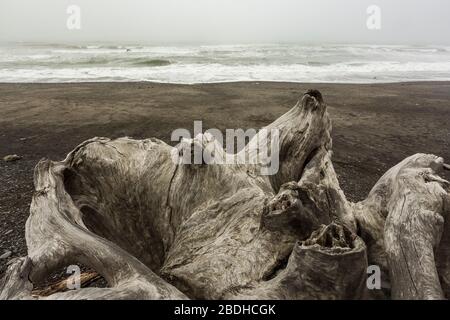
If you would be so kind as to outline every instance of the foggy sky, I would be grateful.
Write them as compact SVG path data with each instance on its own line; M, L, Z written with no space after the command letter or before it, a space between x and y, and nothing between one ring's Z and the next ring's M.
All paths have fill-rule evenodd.
M446 0L236 0L0 0L0 42L61 42L66 43L89 42L121 42L159 44L198 43L224 44L241 43L354 43L377 44L450 44L450 1ZM381 31L368 30L366 26L367 15L366 8L373 3L381 8ZM68 30L66 26L67 15L66 8L73 3L81 8L81 30Z

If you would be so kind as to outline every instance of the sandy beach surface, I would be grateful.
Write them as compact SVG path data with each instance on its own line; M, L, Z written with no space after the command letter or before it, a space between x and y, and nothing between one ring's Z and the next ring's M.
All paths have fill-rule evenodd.
M23 159L13 162L0 161L0 256L7 251L12 252L8 258L0 259L0 278L9 258L26 255L24 230L33 191L33 169L37 162L44 157L56 160L62 160L67 153L82 141L97 136L114 137L129 136L136 138L157 137L169 143L171 132L178 128L186 128L192 132L194 120L203 120L203 128L236 129L260 128L267 125L292 107L304 91L310 88L320 89L328 105L333 124L333 161L343 189L350 200L357 201L363 199L385 171L406 157L416 153L432 153L443 157L450 163L450 82L436 82L358 85L348 84L311 84L255 82L193 85L181 85L146 83L85 83L63 84L0 84L0 159L9 154L18 154Z

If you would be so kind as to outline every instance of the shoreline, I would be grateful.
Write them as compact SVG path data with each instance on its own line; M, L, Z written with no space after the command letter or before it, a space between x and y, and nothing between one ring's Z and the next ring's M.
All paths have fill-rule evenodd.
M279 80L232 80L228 81L206 82L183 83L154 81L148 80L140 80L132 81L134 80L112 81L88 81L46 82L0 82L0 86L7 85L66 85L89 84L145 84L166 85L189 86L228 84L285 84L312 85L359 85L385 85L408 84L429 84L450 83L450 78L446 80L409 80L386 82L302 82Z
M0 277L9 259L26 254L24 227L29 211L33 189L33 168L42 157L60 161L71 150L83 141L96 136L115 138L128 135L137 139L155 137L170 143L170 133L177 128L185 128L192 131L194 120L203 120L203 128L234 129L262 128L289 110L307 89L316 88L322 92L333 124L333 161L341 186L349 200L356 201L363 199L381 175L404 158L415 153L432 153L450 160L450 81L354 84L340 83L313 83L245 81L235 82L191 84L169 84L144 81L140 82L17 83L0 83L0 159L9 154L16 154L24 158L15 162L0 161L0 232L0 255L7 250L13 252L9 258L0 260ZM450 179L448 173L444 178Z

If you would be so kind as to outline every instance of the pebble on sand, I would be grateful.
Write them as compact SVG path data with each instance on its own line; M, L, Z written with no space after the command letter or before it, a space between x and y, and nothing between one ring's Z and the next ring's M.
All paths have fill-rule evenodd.
M2 259L6 259L11 256L12 252L8 250L0 256L0 260Z
M11 155L8 155L3 158L4 161L7 162L11 162L16 161L22 159L22 157L15 154Z

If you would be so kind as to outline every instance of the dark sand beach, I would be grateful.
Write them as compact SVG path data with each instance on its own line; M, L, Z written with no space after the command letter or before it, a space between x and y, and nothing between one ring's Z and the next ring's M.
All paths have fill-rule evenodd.
M304 91L310 88L320 89L328 105L333 124L333 161L343 189L350 200L357 201L363 199L383 173L398 162L415 153L432 153L443 157L450 163L450 82L435 82L361 85L343 84L314 84L248 82L218 84L182 85L142 83L19 84L0 84L0 158L14 153L24 158L15 162L0 161L0 255L7 251L13 252L9 258L0 260L0 275L4 270L6 263L10 258L26 255L24 230L33 191L33 168L42 157L60 160L79 143L94 136L116 137L129 136L136 138L157 137L169 143L172 130L178 128L193 130L193 120L203 120L204 129L211 128L225 129L230 128L259 128L267 125L292 107Z

